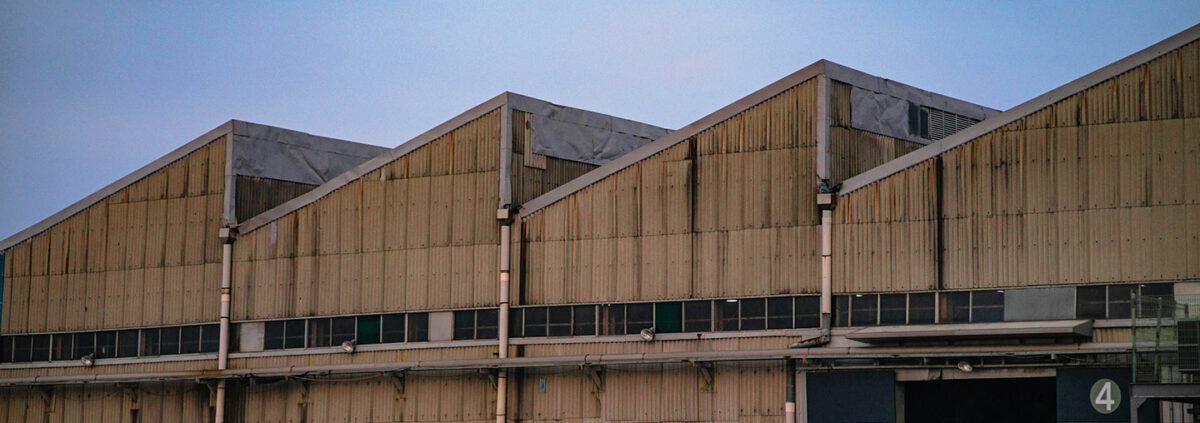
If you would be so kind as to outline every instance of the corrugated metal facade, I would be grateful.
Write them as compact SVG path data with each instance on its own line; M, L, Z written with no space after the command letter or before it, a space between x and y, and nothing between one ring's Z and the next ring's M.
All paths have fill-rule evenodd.
M495 221L500 133L500 110L496 110L450 132L396 160L267 225L240 236L234 248L234 320L492 305L496 304L495 281L499 226Z
M884 292L1200 278L1200 91L1196 79L1200 50L1196 42L988 134L839 198L834 213L833 289L837 292ZM522 305L613 302L817 293L820 279L820 227L817 197L818 140L828 134L830 182L835 184L916 149L913 143L850 128L849 84L830 80L826 110L816 77L799 83L520 219L512 235L513 303ZM532 154L526 113L496 108L272 221L240 235L233 247L234 321L497 306L498 205L502 141L510 138L513 203L520 204L580 176L594 166ZM190 157L146 179L145 189L133 187L5 254L4 333L163 324L216 314L219 248L212 234L220 224L220 181L212 181L220 140L194 166ZM778 421L784 414L785 363L782 359L715 363L711 378L693 363L606 365L595 378L583 367L513 369L509 377L510 419L530 421ZM489 369L395 373L236 379L230 383L227 422L494 421L497 394ZM0 414L8 421L210 421L209 388L189 382L0 389ZM515 357L781 349L800 338L796 332L762 335L728 332L719 339L602 342L576 339L511 346ZM405 346L401 349L332 353L296 349L235 354L228 364L234 369L406 361L493 358L496 346ZM1 377L213 369L216 360L4 369ZM55 275L76 301L58 300L79 316L50 315L50 295ZM1091 342L1129 343L1128 328L1096 327ZM195 189L198 209L191 209L192 171L206 175ZM145 283L164 279L182 282L177 289ZM122 304L116 311L90 308L99 303ZM1003 351L1057 347L1009 345Z
M526 304L620 301L815 292L818 284L816 210L803 199L815 196L813 115L816 102L816 81L811 79L706 130L689 139L626 168L522 220L521 293Z
M1191 279L1200 278L1200 167L1200 99L1197 73L1200 68L1200 45L1193 42L931 159L843 196L835 214L834 279L838 292L857 292L944 288L948 289Z
M101 385L79 385L60 387L46 390L36 387L0 388L0 417L7 422L86 422L109 423L164 422L201 423L212 420L209 404L209 390L204 385L188 382L154 382L125 386Z
M153 173L36 236L6 251L3 321L4 334L130 327L216 321L220 287L204 282L220 278L220 246L213 234L222 224L226 138L222 137Z

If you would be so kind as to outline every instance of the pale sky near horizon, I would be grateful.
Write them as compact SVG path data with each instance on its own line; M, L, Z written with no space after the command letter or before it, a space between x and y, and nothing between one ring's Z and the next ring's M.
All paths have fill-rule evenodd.
M1011 107L1137 51L1200 22L1200 1L888 2L356 2L336 5L314 2L110 2L0 1L0 239L26 228L228 120L240 119L391 148L506 90L568 105L672 128L679 128L819 59L828 59L866 72L1001 110Z

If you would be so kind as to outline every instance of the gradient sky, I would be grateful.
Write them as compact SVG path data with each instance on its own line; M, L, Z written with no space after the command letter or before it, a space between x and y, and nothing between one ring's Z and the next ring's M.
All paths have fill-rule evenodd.
M506 90L564 104L677 129L822 57L866 72L999 109L1007 109L1200 22L1200 1L904 2L532 2L353 2L342 5L300 2L73 2L0 0L0 239L31 225L232 118L389 147L394 146Z

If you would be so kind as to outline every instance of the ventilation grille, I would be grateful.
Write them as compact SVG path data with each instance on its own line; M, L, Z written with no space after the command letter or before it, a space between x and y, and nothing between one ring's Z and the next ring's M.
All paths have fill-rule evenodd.
M978 122L977 120L956 114L935 109L929 109L929 134L931 140L939 140L964 129Z

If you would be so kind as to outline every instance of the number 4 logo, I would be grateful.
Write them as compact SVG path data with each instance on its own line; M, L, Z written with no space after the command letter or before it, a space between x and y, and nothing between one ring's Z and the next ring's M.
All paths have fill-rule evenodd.
M1109 379L1099 379L1092 385L1089 396L1093 407L1096 411L1102 414L1110 414L1114 412L1119 408L1121 401L1121 392L1119 386L1113 381Z

